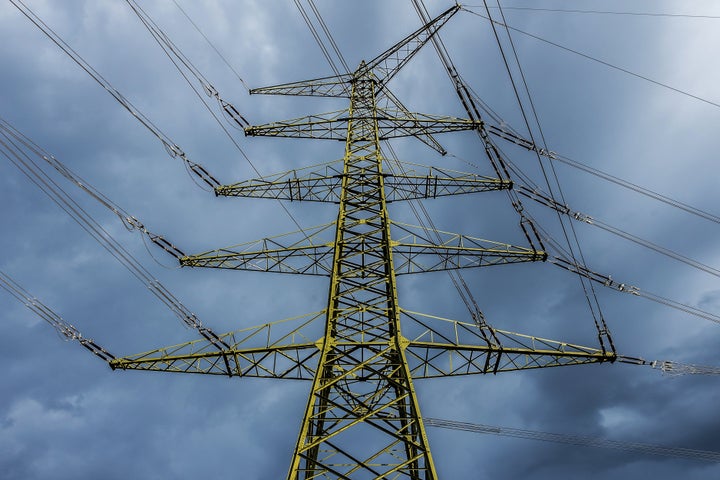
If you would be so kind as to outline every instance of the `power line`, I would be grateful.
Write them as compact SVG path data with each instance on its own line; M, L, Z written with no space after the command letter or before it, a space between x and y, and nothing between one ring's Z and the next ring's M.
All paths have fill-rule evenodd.
M138 17L157 43L185 80L236 149L247 162L257 175L261 176L260 171L250 159L232 134L228 130L208 104L185 72L182 65L195 77L207 95L216 98L226 116L241 128L250 126L249 122L243 117L233 105L222 98L217 90L179 49L150 16L133 0L125 0ZM278 202L282 209L297 228L302 231L300 223L282 202Z
M708 15L680 14L664 13L642 12L632 12L612 11L594 10L572 9L545 8L529 7L510 7L504 6L502 10L529 11L543 12L564 13L589 14L619 15L621 16L638 16L661 17L676 17L687 18L710 19L720 19L720 16ZM483 7L480 5L464 5L465 7L474 8ZM497 7L489 7L492 8L499 8Z
M720 452L676 447L671 447L653 444L634 442L621 441L583 435L556 433L497 426L425 417L426 425L434 427L478 433L544 441L582 446L586 446L617 449L632 452L713 462L720 462Z
M130 226L144 232L156 243L174 255L181 254L178 249L161 237L153 235L145 229L143 225L63 165L53 156L42 149L0 117L0 152L33 183L118 261L155 296L163 303L187 326L196 330L213 344L222 344L222 340L210 329L206 326L163 285L124 247L69 194L28 155L28 151L50 164L66 178L70 180L122 219L126 227Z
M581 275L577 276L597 330L601 346L605 349L605 340L609 343L610 348L614 351L614 345L604 318L593 284ZM505 25L505 30L511 46L514 59L520 73L523 86L530 103L532 113L542 141L544 149L547 150L547 146L537 112L535 108L525 76L520 63L510 31L507 27L503 11L498 1L498 7L504 21L499 25ZM537 145L530 123L517 87L494 22L491 22L492 29L515 94L525 124L533 144ZM556 211L559 223L573 262L577 264L575 249L583 265L586 263L573 223L569 220L569 229L572 234L573 244L560 211ZM551 197L554 201L553 189L541 155L535 150L536 157ZM554 165L550 162L550 169L562 202L565 203L564 195ZM484 4L488 17L492 17L486 0Z
M557 202L548 195L537 189L523 185L515 186L519 194L531 199L542 205L558 211L576 221L597 227L615 235L661 254L679 261L697 269L720 278L720 270L661 246L590 216L580 212L574 211L566 204L561 204Z
M30 310L54 328L56 332L67 340L77 341L84 347L100 358L105 361L110 361L116 357L110 353L91 339L85 338L76 327L62 319L61 317L35 297L28 292L11 277L4 272L0 271L0 288L6 290L9 294L22 303Z
M301 3L300 0L293 0L296 6L321 51L331 67L335 75L339 77L341 74L330 53L324 43L321 37ZM319 13L317 13L317 9L313 8L316 18L320 19ZM337 46L333 41L330 42L335 49L336 53L338 53ZM326 27L323 27L326 34L330 39L329 33ZM341 61L348 72L346 65L342 59Z
M492 20L493 23L506 27L512 30L540 41L595 62L651 83L716 107L720 108L720 104L683 90L661 82L619 66L565 46L517 28ZM490 20L487 16L478 13L463 7L464 10L472 14L485 19Z
M514 189L517 193L542 205L562 212L570 216L574 220L594 226L656 252L714 276L720 276L720 270L669 249L661 246L583 213L572 211L568 205L560 204L543 192L540 187L522 172L512 161L508 160L508 167L524 184L517 185ZM675 309L715 322L720 324L720 317L709 312L648 292L641 290L636 287L620 288L613 287L616 283L608 276L601 276L600 283L620 291L626 291ZM539 227L546 241L567 258L572 256L551 238L549 234ZM450 155L473 167L478 168L475 164L456 155ZM586 275L590 270L583 270L582 274L593 281L592 275Z
M87 62L38 16L20 0L10 0L11 3L50 39L54 43L101 86L134 117L156 137L160 140L168 154L172 157L181 159L189 171L207 185L212 188L221 184L204 167L188 158L184 151L115 88L96 70Z
M314 14L320 25L331 45L337 57L340 61L346 74L350 72L350 68L344 58L339 48L320 13L313 0L307 0Z
M544 149L540 149L530 140L525 139L501 119L499 123L503 127L490 127L489 132L502 139L533 151L540 150L540 154L554 161L558 161L572 167L580 170L617 185L661 202L714 223L720 223L720 216L714 214L677 200L595 168L581 162L555 152ZM476 168L478 166L466 160L460 159L466 163ZM523 179L529 184L533 183L525 178ZM516 172L521 172L516 166ZM507 162L512 164L508 158Z
M210 40L200 28L192 19L189 15L180 5L176 0L172 0L173 2L182 13L193 26L198 33L203 37L208 44L217 54L222 60L225 64L236 76L245 89L249 92L249 87L237 71L222 54Z
M241 115L236 107L221 97L220 93L198 69L192 62L175 44L146 11L133 0L126 0L127 3L146 28L153 38L196 94L210 111L209 107L200 94L198 90L186 73L187 72L194 77L207 96L215 98L225 114L234 125L242 129L250 125L248 121Z
M711 213L677 200L671 198L649 189L638 185L565 156L553 153L549 156L554 161L558 161L572 167L586 172L612 183L671 206L714 223L720 224L720 216Z

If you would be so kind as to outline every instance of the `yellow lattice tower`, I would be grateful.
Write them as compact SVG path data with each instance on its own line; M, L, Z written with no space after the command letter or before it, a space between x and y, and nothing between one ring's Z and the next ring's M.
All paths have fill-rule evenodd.
M308 380L313 383L288 474L289 479L334 478L351 479L388 478L437 479L413 382L417 379L613 361L617 358L614 351L578 346L494 329L484 322L458 322L406 311L399 306L395 275L546 260L546 254L533 246L520 247L444 232L435 232L440 240L432 240L423 229L390 221L386 203L512 188L510 180L435 169L428 176L384 173L380 141L410 135L445 153L432 136L443 132L484 129L482 121L410 113L390 91L386 84L460 8L454 6L371 61L361 63L354 73L258 89L252 93L350 98L349 109L247 128L246 135L345 140L345 152L341 167L326 166L303 176L294 171L216 188L217 195L339 203L337 222L301 232L181 258L180 265L329 276L330 282L327 307L324 311L221 335L204 332L204 339L109 361L112 368Z

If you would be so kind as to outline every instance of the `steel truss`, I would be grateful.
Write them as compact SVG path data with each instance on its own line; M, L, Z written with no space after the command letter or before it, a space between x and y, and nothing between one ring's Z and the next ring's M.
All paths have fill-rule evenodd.
M349 98L349 109L246 128L246 135L342 140L346 147L341 166L329 164L299 176L295 171L215 188L217 195L338 203L337 221L308 231L179 258L182 266L221 268L329 276L328 307L321 312L109 361L114 369L158 371L304 380L312 384L287 479L437 479L413 381L419 379L615 361L616 353L494 329L486 324L460 322L404 311L398 303L396 275L546 260L547 254L534 246L521 247L445 232L434 232L433 239L419 228L390 221L387 202L511 189L511 180L426 168L428 173L393 175L384 172L380 140L411 135L444 154L434 135L445 132L467 130L486 131L482 121L409 112L391 93L386 84L461 7L454 6L374 59L361 63L354 73L258 89L251 93L342 97Z

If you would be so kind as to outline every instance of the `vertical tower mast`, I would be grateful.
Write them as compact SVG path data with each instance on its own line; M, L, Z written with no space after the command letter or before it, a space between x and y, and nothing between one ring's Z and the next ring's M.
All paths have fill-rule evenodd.
M313 381L287 479L398 479L431 480L437 479L412 380L616 361L616 353L499 330L483 323L453 321L400 309L395 275L544 261L546 252L437 230L433 239L421 229L389 221L386 202L495 191L512 188L512 181L435 168L427 175L383 173L380 140L412 135L441 153L446 153L433 136L443 132L484 129L483 121L409 112L389 90L388 82L461 7L455 5L352 73L256 89L250 93L349 98L349 109L249 127L245 131L247 135L338 140L346 142L341 169L326 166L300 177L293 171L214 188L216 195L324 202L339 205L333 240L318 238L331 228L327 225L304 231L300 237L280 236L179 258L183 266L329 276L330 282L326 311L110 360L111 368ZM401 318L408 337L401 336ZM391 227L399 233L391 239Z
M338 478L392 478L437 479L428 445L401 338L396 282L393 265L389 222L383 181L376 98L376 78L362 63L352 81L341 195L336 231L333 264L327 310L327 321L321 354L288 478L324 478L328 475Z

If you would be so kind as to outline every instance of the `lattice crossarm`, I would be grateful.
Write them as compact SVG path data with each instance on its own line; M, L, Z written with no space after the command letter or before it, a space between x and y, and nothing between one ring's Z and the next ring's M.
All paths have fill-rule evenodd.
M402 309L403 333L407 338L405 352L413 378L429 378L490 373L593 363L613 362L618 359L617 354L599 349L496 329L485 325L457 321L410 311Z
M319 349L317 339L322 333L325 312L321 311L293 318L265 324L219 335L216 342L202 339L162 348L139 354L114 359L109 362L112 369L129 370L142 370L222 375L245 377L280 378L310 380L314 377ZM218 342L223 344L226 348L218 348Z
M333 252L331 245L313 246L269 248L252 251L234 251L230 249L215 250L201 254L182 257L179 265L186 267L198 267L280 273L315 275L328 275L331 271L331 264Z
M228 185L217 186L214 193L218 196L227 196L281 199L295 201L315 201L336 203L339 198L339 189L343 174L342 159L273 174Z
M353 119L357 122L366 121L377 121L379 140L386 140L392 138L415 136L427 142L432 148L436 148L433 142L428 139L430 135L456 131L475 130L483 123L450 116L444 116L388 110L377 109L377 113L367 117L354 115ZM266 136L290 138L303 138L346 141L349 116L348 110L317 114L246 128L245 133L249 136Z
M348 122L348 110L330 112L317 114L256 126L251 126L245 129L246 136L266 136L292 138L300 138L323 139L343 141L346 140L346 133Z
M302 96L331 97L349 97L349 85L352 79L352 75L346 74L347 75L325 77L309 80L288 83L272 86L258 88L250 90L250 94L283 95Z
M252 180L224 186L217 187L215 191L218 196L227 196L253 198L264 198L297 201L306 201L338 203L340 194L339 188L342 180L342 176L314 176L301 178L288 176L289 177L274 181Z
M174 355L161 351L155 356L148 354L137 357L125 357L112 360L109 365L114 369L131 370L140 370L222 375L243 377L276 378L311 380L314 376L318 350L314 343L287 346L243 349L230 349L191 354Z
M395 258L396 274L418 273L517 263L543 261L547 260L547 253L539 250L492 241L460 234L415 226L393 221L393 240L391 244Z
M179 258L180 266L229 269L267 272L318 275L327 275L331 268L333 247L332 238L334 222L277 236L193 255L187 255Z
M609 362L614 362L617 358L616 354L597 349L556 342L553 348L529 348L494 345L470 345L436 342L410 341L406 350L406 355L414 379L505 372L510 371Z
M456 4L448 9L426 24L407 36L391 47L373 59L366 63L365 68L358 73L362 74L372 70L378 80L378 85L377 90L380 91L390 80L431 38L452 16L460 10L460 5Z
M457 131L476 130L483 122L450 116L435 115L413 112L408 112L391 109L378 109L377 117L380 140L412 136L417 137L433 148L435 148L434 143L429 140L431 135ZM444 150L440 149L440 153L445 154Z
M547 256L544 252L508 245L497 248L487 248L483 247L442 245L415 243L397 243L393 244L393 252L396 263L396 275L481 267L519 263L545 261Z
M293 201L309 201L331 203L338 203L340 199L340 191L343 175L342 173L326 176L314 174L303 177L297 177L294 172L289 172L285 177L274 180L252 180L215 188L216 195L225 196L278 199ZM392 202L485 192L512 188L512 182L508 180L496 179L473 174L465 174L457 176L429 175L402 175L384 174L385 195L388 203ZM355 175L362 183L363 179L369 183L375 180L376 174L361 175Z
M454 176L436 175L431 174L426 176L414 175L387 175L384 182L387 203L406 200L425 199L456 195L478 193L508 189L512 188L512 182L508 180L496 179L473 174L466 174Z

